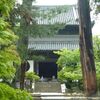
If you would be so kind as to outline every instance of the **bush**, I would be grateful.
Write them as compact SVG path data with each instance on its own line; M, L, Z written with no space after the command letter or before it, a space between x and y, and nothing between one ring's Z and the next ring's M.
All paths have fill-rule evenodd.
M18 89L15 89L11 87L10 86L3 83L0 83L0 100L32 100L31 94L30 96L26 91L22 91Z
M40 79L40 77L39 76L34 73L36 72L26 72L25 77L26 75L26 79L29 79L31 81L36 80L36 81Z
M55 54L59 55L59 57L57 61L58 69L59 67L58 77L60 81L66 83L66 87L70 89L73 87L77 87L76 86L83 88L81 87L82 85L82 72L80 66L80 59L79 50L75 50L71 51L73 50L62 49L62 50L54 52Z

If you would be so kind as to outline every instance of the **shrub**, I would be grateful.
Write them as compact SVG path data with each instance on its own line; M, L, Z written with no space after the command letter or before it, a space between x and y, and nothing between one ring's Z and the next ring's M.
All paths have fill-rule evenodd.
M26 78L30 80L31 81L36 80L36 81L40 79L40 77L39 76L34 73L36 72L26 72L26 75L25 73Z
M32 97L30 95L30 93L29 95L26 91L22 91L18 89L15 89L11 87L10 86L3 83L0 83L0 100L32 100Z
M66 83L67 88L71 88L70 89L75 86L76 88L76 84L80 86L82 85L82 81L81 83L82 79L82 74L80 66L80 59L79 50L75 50L71 51L73 50L62 49L62 50L54 52L55 54L59 55L59 57L57 61L58 69L59 67L58 77L60 81Z

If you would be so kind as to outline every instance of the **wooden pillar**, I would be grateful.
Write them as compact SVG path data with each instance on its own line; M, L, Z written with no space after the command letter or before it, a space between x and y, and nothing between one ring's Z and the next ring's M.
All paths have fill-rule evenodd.
M39 62L35 61L34 62L34 71L37 72L35 73L39 75Z
M79 16L79 20L80 26L79 24L80 38L80 48L81 62L83 75L83 79L85 92L87 96L90 96L96 93L97 89L96 84L96 73L94 59L93 50L92 37L91 26L90 15L89 0L78 0L78 6Z

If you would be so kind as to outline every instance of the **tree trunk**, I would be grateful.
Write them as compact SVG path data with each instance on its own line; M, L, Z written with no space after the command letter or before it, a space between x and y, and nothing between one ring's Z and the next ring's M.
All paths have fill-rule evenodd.
M27 60L24 60L21 64L21 70L20 75L21 73L20 78L20 89L24 90L22 89L24 89L25 81L25 72L29 70L30 66Z
M20 87L23 91L24 87L24 85L25 81L24 83L25 79L25 71L27 71L27 69L29 66L28 62L25 60L28 59L28 48L27 50L28 46L28 36L30 33L28 32L30 32L28 28L29 28L30 23L32 20L32 16L31 12L32 8L32 1L35 1L33 0L28 0L30 1L24 0L23 0L22 7L23 5L23 9L20 23L20 29L22 30L21 34L22 34L19 40L19 41L18 45L21 58L22 58L21 69L20 83ZM27 9L26 11L24 10Z
M26 64L25 61L21 63L21 69L20 82L20 89L23 90L24 88L25 75L25 68Z
M82 67L83 79L85 92L87 96L92 96L90 95L96 94L97 89L96 80L96 73L94 60L93 49L92 37L91 26L90 15L89 0L78 0L78 5L79 15L79 19L80 27L79 25L80 35L80 47L81 63Z

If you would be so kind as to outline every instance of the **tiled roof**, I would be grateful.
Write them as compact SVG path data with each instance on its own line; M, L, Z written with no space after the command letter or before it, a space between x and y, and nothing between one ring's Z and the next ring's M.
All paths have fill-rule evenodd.
M79 35L56 35L52 37L44 37L40 38L40 37L35 38L29 37L28 42L28 49L33 50L59 50L65 48L72 50L78 48L79 48ZM71 6L70 8L63 12L56 15L50 19L49 20L45 18L41 18L41 16L37 18L37 23L39 24L43 24L41 25L46 24L44 25L52 24L50 25L57 23L65 23L67 26L67 24L72 25L78 25L78 15L76 6ZM41 7L42 10L47 11L47 10L53 8L50 6L48 7Z
M64 12L62 12L56 15L50 19L49 20L46 18L41 18L41 16L36 19L38 24L52 24L59 23L72 24L78 24L79 23L78 20L78 13L77 8L74 4L74 6L69 7L69 9L68 9ZM47 7L43 6L45 7L41 7L41 9L44 9L42 8L47 9L43 11L46 12L44 11L49 10L47 8L51 9L49 8L51 7L52 9L52 6L51 6ZM43 14L43 13L42 12L42 14Z
M57 35L53 37L41 38L34 38L30 37L29 40L28 49L33 50L59 50L65 48L72 50L78 48L79 48L79 36L77 35Z

